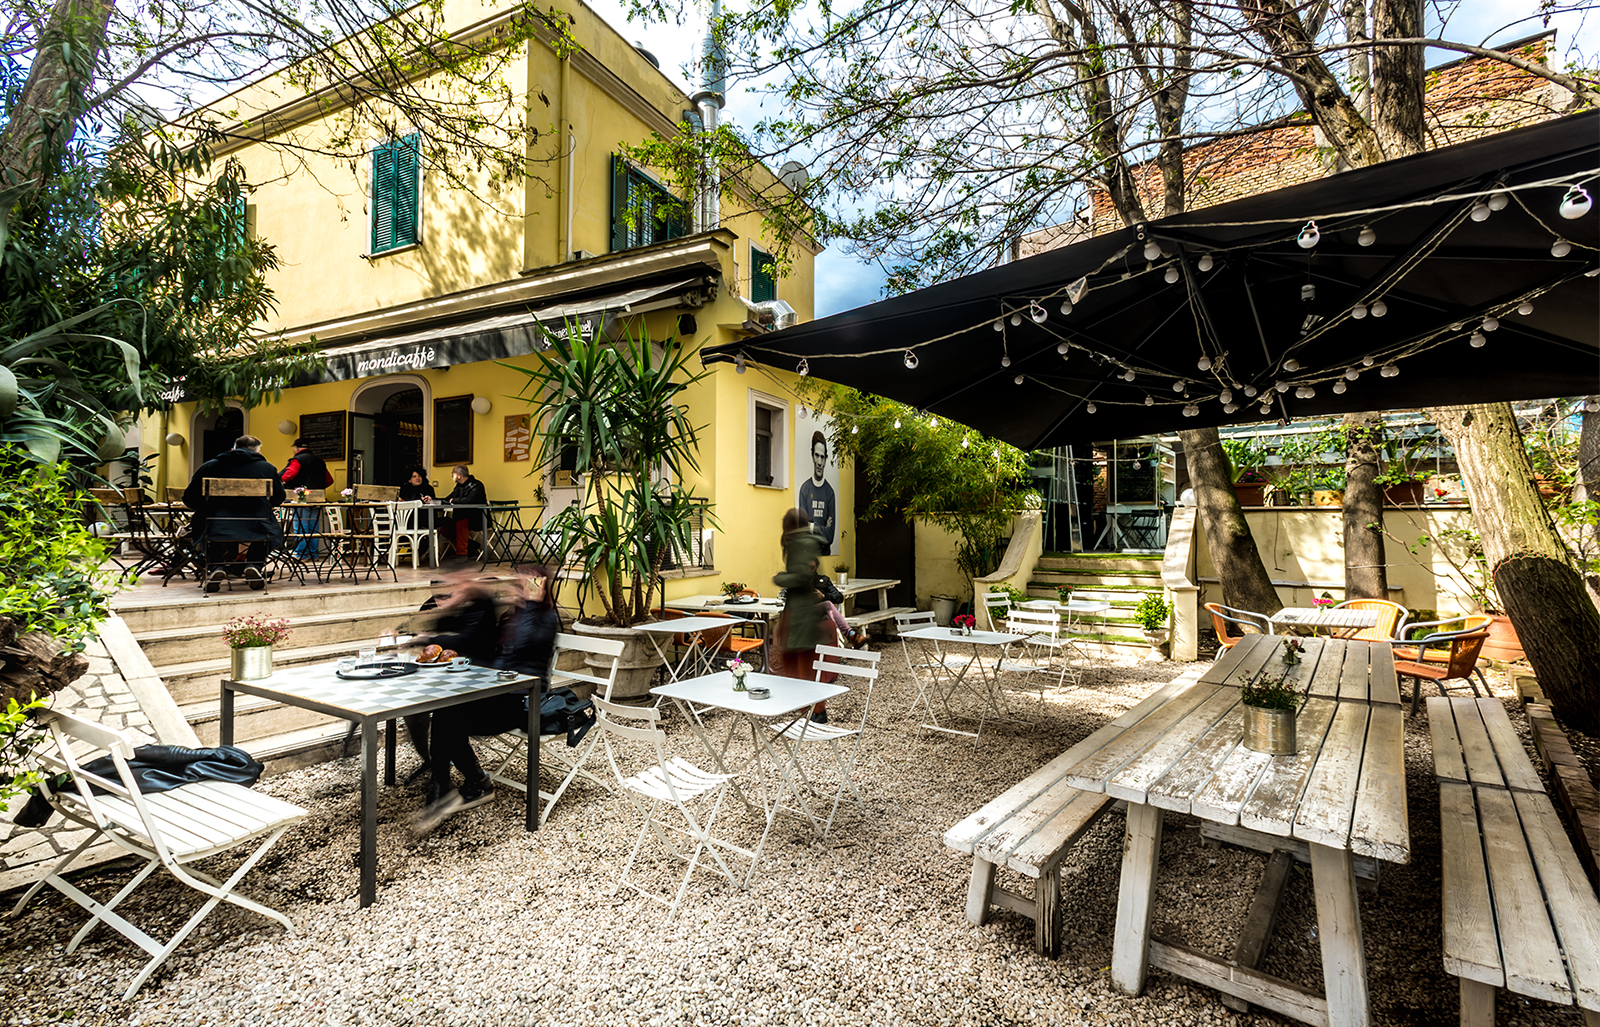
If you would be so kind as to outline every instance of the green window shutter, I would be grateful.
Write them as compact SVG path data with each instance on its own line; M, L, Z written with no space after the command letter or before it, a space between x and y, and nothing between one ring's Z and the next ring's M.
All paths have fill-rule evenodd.
M777 299L777 284L775 275L766 267L772 263L772 256L752 246L751 251L751 294L750 298L752 302L763 302Z
M416 243L418 238L419 206L419 138L417 133L374 147L372 159L372 238L370 252L375 254Z
M612 220L611 247L613 252L686 236L690 231L690 221L687 210L671 193L642 172L632 167L620 156L612 155Z
M629 202L629 169L625 161L619 156L613 154L612 162L611 250L615 252L630 248L626 216Z

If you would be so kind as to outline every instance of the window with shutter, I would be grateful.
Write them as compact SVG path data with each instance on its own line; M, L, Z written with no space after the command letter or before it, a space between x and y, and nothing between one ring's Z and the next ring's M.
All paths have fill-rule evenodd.
M750 298L751 302L763 302L777 299L777 282L772 256L754 246L751 246L751 277Z
M372 224L371 253L375 254L415 244L418 238L419 206L419 137L414 133L375 147L372 156Z
M619 156L613 155L612 228L611 248L614 252L686 236L691 231L685 204L657 182Z

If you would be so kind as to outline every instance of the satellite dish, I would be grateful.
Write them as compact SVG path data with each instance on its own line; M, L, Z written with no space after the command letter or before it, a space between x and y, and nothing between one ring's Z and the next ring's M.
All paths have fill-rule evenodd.
M792 192L799 193L805 188L809 181L809 173L800 162L791 160L783 165L779 170L778 179Z

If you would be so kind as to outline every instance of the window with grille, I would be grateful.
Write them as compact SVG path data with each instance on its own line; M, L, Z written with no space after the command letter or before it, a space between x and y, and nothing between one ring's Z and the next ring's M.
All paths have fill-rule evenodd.
M414 244L418 241L420 164L419 157L419 136L415 133L374 147L372 157L371 244L370 253L376 254Z
M686 236L691 231L686 205L661 185L620 157L613 155L612 236L611 250L615 252Z
M750 300L754 302L777 300L777 280L772 256L752 245L750 249L751 261L751 277Z

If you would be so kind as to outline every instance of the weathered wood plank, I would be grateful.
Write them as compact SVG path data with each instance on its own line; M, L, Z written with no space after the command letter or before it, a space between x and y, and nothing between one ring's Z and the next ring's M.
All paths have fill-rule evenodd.
M1368 645L1370 664L1370 702L1400 706L1401 698L1398 677L1395 670L1392 646L1375 642Z
M1272 853L1254 895L1233 954L1233 963L1240 968L1254 969L1259 963L1266 950L1274 927L1282 893L1296 858L1290 851L1280 849ZM1225 993L1222 999L1223 1005L1241 1012L1249 1012L1249 1001Z
M1488 736L1496 752L1502 775L1508 787L1523 791L1544 792L1544 785L1529 758L1520 738L1500 701L1492 698L1463 699L1459 701L1475 710L1482 719Z
M1115 798L1135 802L1144 802L1150 786L1166 774L1173 764L1183 757L1210 728L1225 717L1239 702L1240 690L1220 688L1186 717L1181 731L1169 731L1147 749L1135 760L1110 777L1105 792Z
M1218 690L1218 686L1198 684L1177 695L1072 768L1068 774L1069 783L1089 791L1103 791L1105 782L1110 776L1135 759L1190 712Z
M1344 643L1349 647L1340 681L1339 699L1349 701L1369 701L1371 689L1371 672L1368 645Z
M1226 994L1235 995L1255 1005L1317 1027L1326 1027L1329 1023L1327 1002L1314 992L1294 984L1248 968L1233 966L1194 950L1165 941L1152 940L1150 950L1150 961L1153 966Z
M1192 686L1199 680L1203 680L1197 670L1191 670L1186 672L1148 696L1124 713L1113 719L1108 723L1120 727L1131 726L1148 715L1173 696Z
M1505 787L1505 781L1482 715L1475 705L1468 703L1460 704L1452 703L1451 707L1455 715L1456 726L1461 745L1469 782L1480 786Z
M1463 977L1460 981L1460 1027L1494 1027L1496 991L1495 987Z
M1281 636L1267 635L1248 636L1234 647L1232 652L1238 654L1238 659L1225 679L1219 682L1237 687L1241 676L1249 680L1253 680L1260 675L1268 660L1274 658L1278 652L1282 641Z
M995 868L992 862L975 857L970 878L966 910L969 921L980 926L986 922L989 908L993 901Z
M1442 781L1470 784L1453 709L1447 696L1429 697L1426 701L1436 778Z
M1502 988L1505 982L1477 813L1471 785L1453 782L1440 782L1443 924L1443 959L1445 970L1456 977Z
M1235 748L1204 787L1194 795L1188 811L1199 817L1226 824L1238 824L1240 809L1250 796L1257 783L1270 766L1275 757L1246 749L1242 744Z
M1493 787L1476 787L1473 793L1481 815L1480 822L1494 904L1493 908L1501 939L1501 955L1508 991L1569 1005L1573 997L1555 934L1547 912L1536 871L1510 791Z
M1111 971L1113 983L1126 994L1138 996L1143 990L1148 970L1150 935L1163 829L1164 812L1158 808L1143 804L1129 804L1114 935Z
M1308 692L1310 696L1325 698L1337 698L1339 693L1339 683L1346 656L1346 651L1342 643L1327 639L1307 639L1307 644L1315 643L1319 656Z
M1048 816L1036 831L1016 842L1005 857L1005 866L1027 876L1043 877L1053 873L1070 845L1096 822L1112 802L1104 795L1075 789L1072 795L1063 800L1056 800L1052 808L1047 799L1037 805L1048 810ZM983 853L986 847L980 846L978 852Z
M1251 830L1242 826L1217 824L1209 821L1201 821L1199 827L1202 838L1209 841L1255 850L1269 855L1276 851L1286 851L1298 861L1310 865L1310 844L1297 839L1275 836ZM1353 864L1357 877L1375 887L1379 877L1380 868L1377 860L1370 856L1358 855L1353 858Z
M1555 926L1556 933L1565 956L1568 976L1576 1006L1600 1012L1600 901L1590 887L1582 866L1548 796L1542 793L1514 791L1513 796Z
M1297 752L1292 755L1274 758L1262 780L1247 803L1240 810L1240 823L1243 827L1281 837L1290 837L1297 808L1338 703L1329 699L1309 699L1296 719Z
M1362 703L1339 703L1306 787L1294 821L1293 836L1314 843L1342 849L1348 847L1360 768L1363 760L1366 729L1372 707Z
M1185 756L1171 767L1166 775L1153 784L1148 792L1147 801L1163 809L1187 813L1190 809L1193 798L1214 776L1217 770L1241 744L1243 729L1243 708L1237 704L1217 725L1194 745Z
M1409 863L1410 843L1404 760L1404 714L1398 705L1371 705L1350 837L1352 851L1398 863Z
M1198 680L1206 683L1222 685L1230 683L1240 667L1242 660L1250 653L1258 638L1267 636L1247 636L1243 640L1220 655Z
M1368 976L1351 855L1347 849L1312 842L1311 847L1314 892L1317 910L1319 939L1324 970L1324 987L1330 1027L1367 1027L1370 1023ZM1341 708L1353 708L1355 704L1341 703Z

